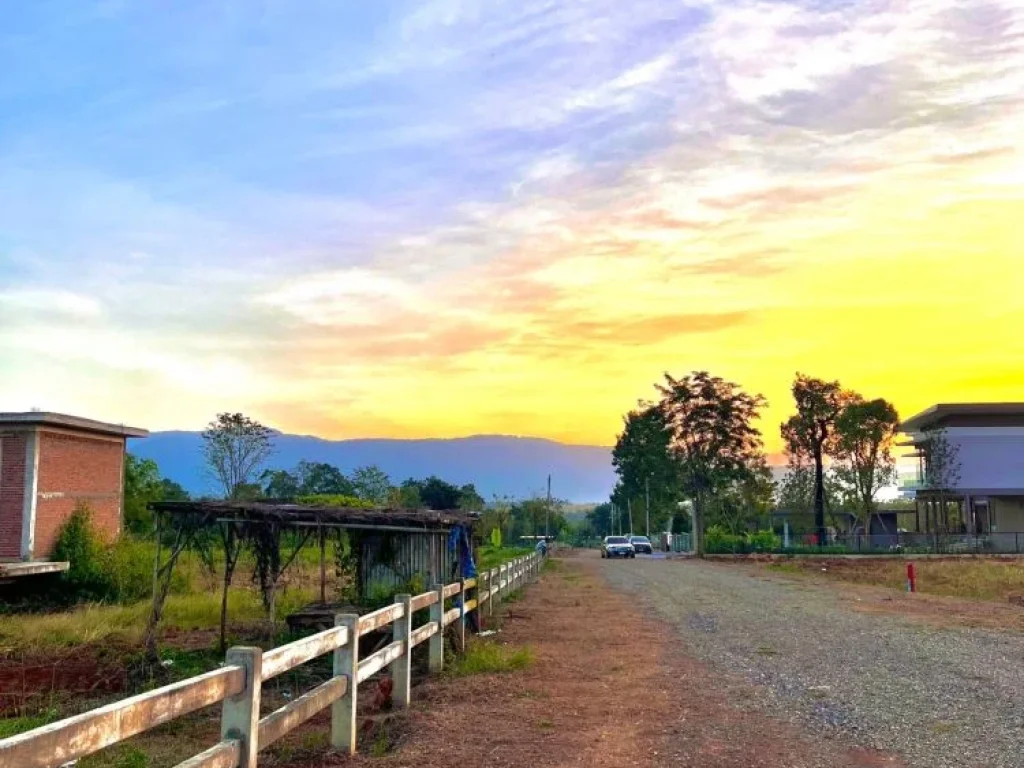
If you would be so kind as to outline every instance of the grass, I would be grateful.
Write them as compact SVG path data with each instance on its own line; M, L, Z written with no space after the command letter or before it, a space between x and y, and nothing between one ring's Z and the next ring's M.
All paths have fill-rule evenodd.
M40 714L0 719L0 739L8 738L33 729L46 725L59 719L59 713L55 710L49 710Z
M498 566L506 562L515 558L533 553L533 548L513 547L504 547L496 548L489 545L480 548L479 553L479 560L476 564L479 570L487 570Z
M150 600L145 600L129 605L87 604L58 612L39 614L15 614L0 616L0 646L7 650L42 650L66 648L109 640L138 643L141 639L150 608ZM161 628L185 631L219 627L221 598L218 591L173 596L168 597ZM232 622L259 620L265 617L259 593L246 589L233 589L229 594L228 615ZM311 589L291 589L279 593L277 600L277 616L282 617L311 601L315 595Z
M1024 594L1024 563L1014 560L965 559L961 560L914 560L917 573L917 590L923 593L978 600L1005 601L1010 594ZM868 559L835 561L805 560L777 563L766 566L773 571L793 574L814 573L845 582L882 586L901 590L906 588L906 565L913 558L896 560Z
M449 674L456 677L481 674L507 673L527 668L535 662L534 651L529 647L514 648L485 640L476 640L469 643L466 651L463 655L456 658L448 669Z

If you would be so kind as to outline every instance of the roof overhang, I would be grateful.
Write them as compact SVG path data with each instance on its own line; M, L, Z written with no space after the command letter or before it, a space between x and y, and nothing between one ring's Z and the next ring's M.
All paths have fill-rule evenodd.
M1024 425L1024 403L1007 403L976 403L938 404L912 417L901 424L900 431L904 433L917 433L928 429L946 426L979 426L983 427L1016 426Z
M129 438L143 438L149 436L149 430L119 424L115 424L58 413L32 411L34 412L8 413L0 412L0 429L7 427L54 427L88 433Z

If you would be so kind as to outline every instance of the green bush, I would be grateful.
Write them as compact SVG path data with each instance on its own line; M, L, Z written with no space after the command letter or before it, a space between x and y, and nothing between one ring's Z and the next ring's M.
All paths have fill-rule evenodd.
M334 494L315 494L300 496L296 499L297 503L303 505L329 507L364 508L373 508L375 505L371 502L353 496Z
M78 505L64 524L59 534L54 553L55 559L69 561L69 569L64 575L64 585L70 589L66 597L81 600L111 601L126 603L141 599L151 593L154 546L150 543L123 535L112 545L105 545L92 522L90 510L84 505Z
M752 552L773 552L780 549L782 542L781 538L771 530L763 530L747 534L747 542Z
M85 504L78 504L60 530L53 555L56 560L70 562L69 570L64 574L64 581L78 597L88 599L105 599L109 587L104 573L103 564L104 551L103 544L92 523L91 512Z
M771 530L763 530L752 533L742 534L733 534L721 526L711 526L705 533L704 550L709 554L740 554L774 552L780 550L782 542L780 537Z
M723 527L718 525L709 527L705 532L704 541L704 549L709 554L727 554L740 553L744 551L744 537L731 533Z

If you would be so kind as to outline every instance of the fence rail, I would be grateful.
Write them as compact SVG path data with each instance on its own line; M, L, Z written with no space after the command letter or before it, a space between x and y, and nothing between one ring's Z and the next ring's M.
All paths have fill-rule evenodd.
M460 647L464 647L466 616L473 611L492 613L493 607L512 591L538 578L544 557L534 552L482 573L476 578L433 587L430 591L417 596L397 595L394 604L365 615L338 615L335 627L264 652L257 648L240 647L229 649L224 667L83 713L0 741L0 768L56 768L197 710L223 701L221 741L175 768L257 768L257 753L328 707L332 707L331 746L355 754L357 685L388 666L394 679L393 694L397 706L409 706L411 683L411 650L429 639L430 672L440 671L443 665L443 628L456 623ZM330 652L334 657L333 677L266 716L260 718L261 683ZM365 659L359 659L357 638L388 625L393 627L394 641ZM429 622L413 631L413 613L430 608ZM458 596L458 605L445 611L444 600Z

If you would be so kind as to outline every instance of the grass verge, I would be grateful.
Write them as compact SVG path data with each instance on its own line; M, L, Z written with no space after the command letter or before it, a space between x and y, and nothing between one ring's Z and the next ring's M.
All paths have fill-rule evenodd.
M479 674L494 674L511 672L529 667L535 660L534 651L529 647L514 648L486 640L473 640L468 645L466 652L455 659L448 669L450 675L457 677Z
M896 560L850 560L802 559L769 564L767 570L789 574L814 574L845 582L882 586L897 589L905 589L907 562L914 561L917 573L917 588L919 592L961 598L1004 602L1010 594L1024 594L1024 563L1016 560L984 560L980 559L948 560L915 560L911 558Z

